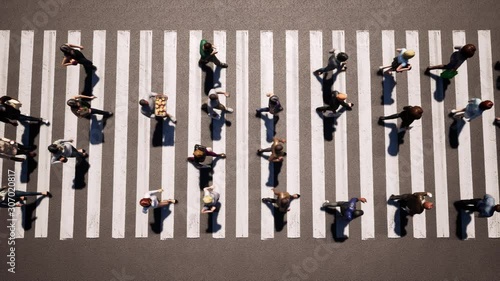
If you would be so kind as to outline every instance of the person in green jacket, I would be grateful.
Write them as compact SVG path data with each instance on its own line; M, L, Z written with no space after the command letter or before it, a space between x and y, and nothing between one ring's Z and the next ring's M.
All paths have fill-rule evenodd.
M201 57L199 61L200 64L206 64L210 62L212 62L217 66L221 67L222 68L226 68L229 66L225 63L221 63L217 57L215 56L217 53L216 47L211 44L211 43L204 39L202 39L200 43L200 53Z

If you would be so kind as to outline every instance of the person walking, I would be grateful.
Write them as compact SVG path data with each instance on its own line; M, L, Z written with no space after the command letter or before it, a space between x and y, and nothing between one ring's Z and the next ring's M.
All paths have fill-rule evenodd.
M336 72L345 71L346 69L346 62L349 58L347 54L343 52L341 52L335 49L332 49L328 52L332 55L328 58L328 62L327 66L324 67L314 71L313 74L316 76L318 76L329 71L336 70L338 71Z
M149 209L154 208L160 208L168 206L170 204L177 204L179 200L173 199L162 200L160 201L158 200L157 193L161 193L165 190L161 189L150 191L149 191L145 193L144 198L140 199L139 203L143 208L142 212L146 214L147 214Z
M380 116L378 121L380 125L384 124L384 120L400 118L402 119L402 122L400 126L400 132L402 132L411 129L410 125L416 120L422 119L421 118L423 114L423 109L419 106L405 106L402 112L388 116Z
M147 97L149 99L142 99L138 102L141 107L141 113L145 116L149 118L157 118L161 119L166 118L170 119L175 125L177 122L176 118L172 115L166 112L166 103L168 99L167 95L161 94L153 93ZM163 116L159 116L155 115L155 109L159 107L163 108L163 112L162 109Z
M256 115L259 116L263 112L268 112L272 114L272 115L276 115L280 112L284 110L281 104L278 96L277 96L273 93L267 93L266 96L269 97L268 104L268 106L262 108L256 109Z
M356 207L356 203L359 202L366 203L367 201L366 199L362 197L358 198L354 197L355 198L352 198L348 201L340 201L331 203L327 200L323 203L322 207L326 209L334 209L338 207L340 207L340 212L343 218L344 217L347 221L351 221L355 218L362 216L364 214L363 210L357 210Z
M284 144L287 140L279 138L274 136L273 141L271 147L258 149L257 153L260 157L264 152L271 152L271 154L268 159L271 162L281 162L285 159L282 157L286 156L286 152L284 150Z
M19 162L25 161L27 157L34 157L37 155L34 151L33 152L34 148L27 146L21 144L9 139L5 138L0 138L0 157ZM25 157L18 157L18 155L25 155Z
M404 210L411 216L417 214L421 214L425 210L431 210L434 206L432 202L425 201L426 197L432 197L432 193L428 192L417 192L412 194L392 195L390 196L389 200L396 201L400 202L400 207Z
M67 140L60 139L55 141L50 145L48 146L48 150L52 153L51 164L60 163L66 163L68 160L68 158L85 158L89 156L84 149L77 149L69 143L73 143L73 139Z
M220 197L220 195L218 192L214 191L214 186L204 187L204 196L202 200L203 202L203 206L201 212L201 213L205 214L208 213L212 213L216 211L218 202Z
M27 196L38 196L40 195L46 197L52 198L52 194L48 191L42 192L31 192L16 190L14 191L14 195L13 197L9 197L8 187L4 186L5 187L0 188L0 207L5 208L10 208L9 203L15 202L15 207L21 207L26 204Z
M224 95L229 98L230 94L229 93L221 91L220 89L215 89L215 88L210 90L208 94L208 98L206 103L208 115L212 118L217 120L220 119L223 113L232 113L235 111L231 108L227 107L221 103L218 97L218 95Z
M492 101L488 100L482 101L482 100L478 98L474 98L470 100L469 101L466 107L461 109L455 109L451 110L450 115L451 117L456 118L461 118L468 122L469 122L474 119L481 116L483 112L492 108L494 104Z
M495 212L500 212L500 204L495 204L495 200L490 194L485 194L483 198L478 198L466 200L459 200L454 204L460 209L466 210L474 212L479 212L479 217L483 217L487 218L492 216Z
M468 59L473 57L476 51L476 46L472 44L467 44L463 46L455 46L454 49L457 50L451 54L449 63L445 65L443 64L426 67L425 74L429 74L431 70L438 69L442 69L454 71L457 71L460 66Z
M296 194L290 195L290 193L286 192L280 192L273 188L273 192L276 197L277 198L262 198L262 202L268 204L275 204L279 211L280 212L285 213L289 211L290 211L290 204L293 199L297 199L300 198L300 194Z
M91 115L102 115L106 118L113 116L113 112L104 111L98 109L92 108L88 101L98 98L95 96L78 95L67 101L67 105L70 106L72 112L79 118L85 118L89 119Z
M60 46L60 50L63 52L64 56L62 63L61 62L62 66L67 66L81 64L84 68L88 76L91 72L97 70L97 69L90 60L87 59L80 50L84 50L84 46L67 43Z
M348 103L346 102L347 96L346 94L338 92L339 91L332 91L329 100L329 104L324 106L319 107L315 108L318 113L323 113L326 111L332 111L333 113L333 117L337 117L341 114L336 110L341 106L344 107L346 110L351 111L354 105L354 103Z
M11 97L7 96L2 96L0 99L0 121L10 124L14 126L18 126L18 121L30 123L35 122L39 124L44 124L48 126L50 123L48 120L41 118L29 116L21 114L20 108L23 104L21 102Z
M392 64L391 65L381 66L379 68L382 72L384 69L388 69L383 73L391 75L393 70L397 72L395 73L400 73L402 72L411 70L412 67L409 63L409 59L413 58L415 56L415 52L412 50L408 50L405 48L399 48L396 50L398 54L393 60Z
M217 52L216 47L206 40L202 39L200 42L200 53L201 57L199 61L200 64L206 64L210 62L212 62L217 66L221 67L222 68L226 68L229 66L225 63L221 63L217 57L216 56Z
M205 168L209 166L203 164L203 163L206 159L207 156L215 157L224 159L226 158L226 154L222 153L218 154L218 153L213 152L211 147L207 147L197 144L194 147L194 150L193 155L194 156L186 158L188 162L193 163L194 166L198 168Z

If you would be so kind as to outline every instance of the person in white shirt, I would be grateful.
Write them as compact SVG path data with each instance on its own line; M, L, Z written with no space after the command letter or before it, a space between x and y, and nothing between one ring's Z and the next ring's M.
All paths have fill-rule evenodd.
M74 140L66 140L60 139L53 142L50 146L49 144L48 149L52 154L51 164L60 163L66 163L68 160L68 158L86 158L88 155L84 149L77 149L70 144Z
M486 110L487 110L491 109L494 104L492 101L488 100L482 101L482 100L478 98L474 98L470 100L469 100L468 104L465 108L459 109L455 109L451 110L450 115L451 117L456 118L462 118L466 121L469 122L474 119L482 115L482 113Z
M150 208L159 208L167 206L172 203L177 205L178 201L179 200L174 199L170 199L164 200L159 201L157 196L154 194L158 193L162 193L164 189L159 189L157 190L149 191L145 193L144 198L141 199L139 203L143 208L143 213L147 213Z
M398 54L393 60L392 64L391 65L381 66L379 68L380 71L387 69L384 73L389 75L392 74L392 71L396 71L398 73L411 70L412 67L409 63L409 59L413 58L415 55L415 51L411 50L408 50L404 48L399 48L396 50Z
M202 200L204 204L201 213L205 214L206 213L212 213L217 209L217 205L220 197L220 195L218 192L214 191L214 186L209 186L211 187L205 187L204 190L204 196Z
M220 89L216 89L214 88L209 91L208 95L208 99L206 104L207 106L208 115L212 118L215 119L220 119L222 114L226 112L229 113L233 113L233 109L225 106L221 103L218 97L219 94L222 94L229 98L230 94L226 92L222 92Z

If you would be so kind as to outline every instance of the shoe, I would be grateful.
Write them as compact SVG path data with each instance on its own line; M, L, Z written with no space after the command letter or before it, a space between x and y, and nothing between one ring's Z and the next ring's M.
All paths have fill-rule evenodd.
M426 76L430 75L430 71L429 67L425 69L427 70L424 71L424 75L428 75Z
M225 153L221 153L220 155L219 153L219 157L223 159L227 158L226 157L226 154Z
M269 199L267 198L262 198L262 202L265 203L269 203Z
M97 67L93 65L92 64L92 68L95 72L97 69Z
M500 71L500 61L497 61L494 68L495 70Z
M179 201L176 199L175 198L173 204L177 204Z
M257 155L261 155L263 153L262 149L258 149L257 151Z
M177 120L173 117L170 118L170 119L172 123L176 124L177 122Z
M222 68L228 68L228 64L224 63L221 63L220 66Z
M320 71L315 71L314 70L313 75L318 76L322 74L322 72Z
M296 199L300 198L302 196L299 194L298 193Z
M262 115L262 114L257 108L255 116L257 117L261 117Z
M115 114L112 112L108 112L107 116L108 118L113 116Z
M226 112L231 113L233 113L235 111L231 108L226 108Z
M394 194L390 194L392 195L389 197L389 200L394 200L394 196L395 198Z
M456 109L452 109L450 112L450 113L454 114L458 112Z
M44 124L45 125L49 126L50 124L50 122L46 119L41 118L40 122Z
M327 206L326 205L330 203L330 201L329 200L325 200L325 201L322 205L323 208Z
M52 198L53 196L48 190L46 193L48 194L44 196L47 196L45 197Z

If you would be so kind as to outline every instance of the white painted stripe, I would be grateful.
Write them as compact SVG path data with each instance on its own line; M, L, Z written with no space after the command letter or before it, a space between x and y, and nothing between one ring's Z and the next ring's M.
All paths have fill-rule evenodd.
M177 62L176 58L177 54L177 31L164 31L164 79L163 91L168 97L167 108L167 112L175 117L176 115L177 71ZM172 143L162 147L162 187L164 191L162 195L162 199L175 199L175 147ZM169 214L163 221L163 226L160 239L164 240L165 239L174 237L174 205L169 205ZM169 126L175 126L171 122L164 122L163 131L164 133L168 130ZM170 139L175 140L174 136L165 136Z
M61 202L60 240L73 238L74 224L74 212L75 190L73 184L75 173L75 159L63 164L55 164L58 165L63 165L62 183ZM70 99L79 94L80 66L67 66L66 87L66 100ZM64 140L74 139L72 146L77 147L77 129L78 119L71 111L69 106L65 106L65 111ZM80 31L68 31L68 43L80 45Z
M20 64L19 69L19 77L18 100L23 103L22 112L23 114L29 116L30 114L31 100L32 80L34 36L34 31L30 30L26 31L22 31L21 38ZM28 177L27 176L28 161L15 163L16 179L16 190L23 191L27 191L27 185L26 181L21 179ZM23 126L21 125L17 127L16 142L26 144L28 144L29 138L29 126ZM24 227L16 227L16 238L24 238ZM15 217L20 223L22 220L22 209L17 207Z
M261 31L260 36L260 48L261 98L261 107L267 107L268 101L266 94L273 92L274 71L273 56L273 31ZM267 204L262 203L261 208L261 240L274 238L274 219L273 212ZM273 198L274 194L269 186L267 186L268 178L272 178L272 175L273 171L269 169L270 162L261 157L261 198ZM271 146L271 143L267 141L267 132L264 119L262 120L261 127L261 148L266 148ZM265 115L272 120L272 115L267 113L261 113ZM274 183L270 181L271 185Z
M438 101L434 96L442 97L443 93L442 80L439 79L440 86L436 86L437 81L431 78L430 81L432 117L432 132L434 163L434 182L435 190L434 197L436 217L436 225L437 237L449 237L449 230L448 193L447 172L446 153L446 135L442 132L445 132L445 114L443 101ZM438 65L442 63L441 40L441 34L439 30L432 30L428 32L429 36L429 61L430 65Z
M42 76L41 95L40 116L52 122L53 118L54 84L54 79L56 58L55 54L56 50L56 30L44 31L43 54ZM44 175L37 177L37 192L50 191L50 180L51 154L44 151L44 153L39 153L37 170L39 175ZM48 229L49 199L43 199L40 203L36 210L35 237L47 238ZM39 135L39 148L44 149L52 143L52 125L41 129Z
M483 139L485 175L485 188L486 193L492 195L495 199L499 203L499 189L497 156L498 150L497 145L496 132L497 128L491 124L495 117L495 110L488 110L483 113L482 121L483 125ZM494 100L493 79L492 67L492 54L490 30L478 30L478 48L480 67L481 100ZM500 238L500 215L494 215L488 219L488 237L493 238Z
M218 162L214 169L213 184L217 187L217 191L220 195L219 202L222 206L218 211L218 213L212 216L214 222L212 222L214 229L221 227L212 234L214 238L225 238L226 196L226 184L225 180L226 176L226 161L223 160ZM214 44L217 48L218 53L217 54L218 59L222 62L226 61L226 31L214 31ZM224 153L226 150L226 128L223 124L220 129L220 140L214 140L212 146L214 151L218 153ZM226 86L226 71L221 68L219 80L220 84ZM219 98L222 104L226 105L226 107L233 107L228 104L224 95L219 95ZM213 120L215 125L216 122L224 122L224 117L219 120ZM234 99L228 99L229 102L234 103ZM214 83L216 83L216 75L214 75ZM214 130L218 130L216 127Z
M150 164L150 119L143 116L138 109L138 126L137 137L138 141L137 146L137 177L136 186L137 190L136 197L136 229L135 231L136 237L148 237L148 214L142 213L143 207L137 204L147 191L158 188L149 186ZM152 30L140 30L140 44L139 79L138 99L148 97L151 93L152 65Z
M385 159L386 175L386 193L387 199L393 194L397 195L400 193L399 184L400 181L399 174L398 154L393 155L389 154L388 149L392 140L390 139L392 130L399 130L387 126L384 131L385 137L385 141L386 155ZM391 63L395 55L394 30L382 30L383 63L386 64ZM395 228L397 227L395 215L397 211L397 206L389 204L387 206L387 230L389 238L396 238L400 236ZM388 105L384 105L384 116L388 116L398 112L397 103L397 94L396 87L393 88L392 93L388 93L389 89L387 83L392 83L387 80L386 76L384 76L384 95L390 95L394 102ZM398 126L399 118L398 119L388 120L387 119L386 124L392 123L396 126ZM396 80L396 73L393 73L394 81Z
M201 70L198 66L198 62L200 57L199 50L200 41L202 40L202 32L198 30L190 30L189 57L189 101L188 142L188 155L192 155L194 144L201 144L201 96L202 89L201 80ZM200 235L200 205L199 172L194 166L188 163L187 168L187 238L198 238Z
M248 186L249 186L248 179L249 167L248 169L249 151L248 105L249 97L248 68L249 64L248 57L248 31L239 29L236 33L236 124L236 139L239 153L236 156L236 173L237 177L236 186L236 237L248 237L249 219Z
M357 62L358 76L359 128L360 166L360 194L367 199L367 203L361 206L365 214L361 217L362 229L362 240L375 238L374 227L375 222L374 219L373 184L372 142L372 121L371 108L372 104L371 97L371 77L370 60L369 35L369 31L357 31L357 48L358 60Z
M102 122L103 118L101 115L94 115L91 122L90 131L89 155L91 155L88 159L91 168L88 175L87 216L87 238L95 238L99 237L100 214L101 204L102 150L103 130L103 126ZM105 62L106 40L106 30L95 30L93 36L93 64L98 68L95 74L99 77L99 81L94 88L93 93L97 98L92 101L92 107L105 110L104 107L105 90L104 92L105 80Z
M312 73L314 71L323 66L323 52L322 31L310 31L310 73L311 95L311 106L310 110L311 120L311 160L312 200L313 238L326 238L326 232L325 212L321 210L322 204L325 200L325 162L324 149L323 122L316 112L317 107L323 106L322 93L322 88L321 84Z
M460 195L461 199L469 199L473 198L473 173L471 159L471 150L470 131L469 124L465 124L459 136L458 157L460 188ZM463 63L454 79L455 84L456 104L456 108L464 108L468 103L469 97L468 84L467 61ZM453 30L453 46L462 46L466 44L465 31L459 31ZM474 224L474 218L472 215L470 222L466 227L467 238L475 238Z
M9 52L10 30L0 30L0 59L3 63L0 66L0 96L4 96L7 94L8 72ZM3 161L0 161L0 186L2 186L3 172ZM2 121L0 124L0 135L3 136L5 135L5 125Z
M417 192L426 191L424 177L423 148L422 125L422 121L415 121L412 125L413 127L409 133L411 169L411 178L412 192ZM410 61L413 70L407 72L408 74L408 103L413 106L417 105L421 106L420 69L420 61L419 56L420 52L419 47L419 36L418 31L406 31L406 45L407 49L414 50L416 54ZM425 211L421 214L413 217L413 234L415 238L426 238L426 220Z
M113 181L113 200L112 223L112 238L125 238L126 204L127 172L127 154L128 124L129 76L130 46L130 31L117 31L117 47L116 51L117 55L116 66L116 85L115 106L114 125L115 123L114 140Z
M348 164L347 162L348 158L347 151L348 153L347 144L347 118L348 112L344 112L337 120L335 136L335 183L336 197L334 201L349 201L348 188ZM343 52L345 49L345 31L332 31L332 47ZM340 72L335 82L334 89L342 93L346 93L346 76L345 72ZM348 236L349 234L349 227L339 223L336 224L338 234L342 233L343 235ZM356 194L352 194L353 197L361 197ZM349 98L351 94L347 93Z
M300 137L299 130L293 128L300 126L299 109L299 42L297 30L286 30L286 96L287 106L286 123L288 128L286 133L287 147L287 154L286 158L287 170L287 191L291 194L300 194ZM293 200L290 205L290 210L287 215L287 236L290 238L300 238L300 200Z

